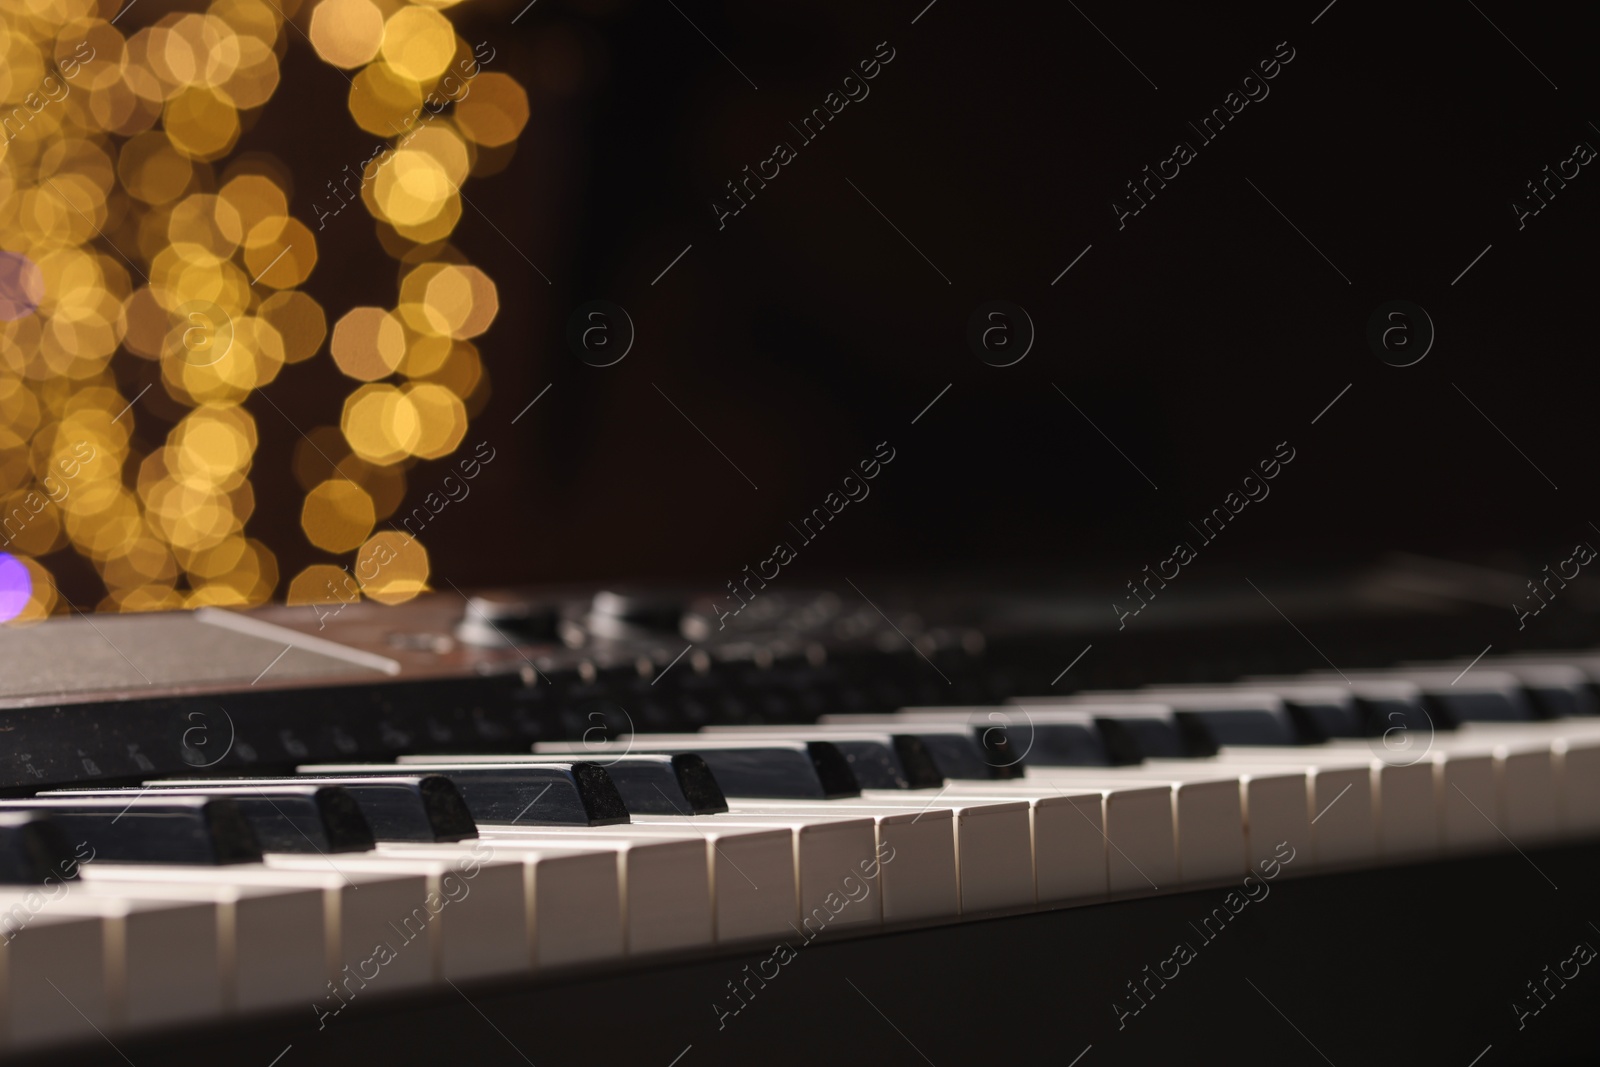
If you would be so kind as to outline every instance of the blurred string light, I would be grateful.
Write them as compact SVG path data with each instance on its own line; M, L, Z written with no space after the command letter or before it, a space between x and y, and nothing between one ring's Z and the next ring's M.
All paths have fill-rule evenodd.
M462 214L461 184L504 167L528 117L528 96L510 75L492 70L492 46L471 47L455 33L448 0L216 0L139 25L141 12L97 0L0 0L0 487L0 621L29 621L66 609L47 563L65 552L88 559L106 586L98 609L124 611L262 603L280 588L277 555L245 530L257 504L250 476L259 432L245 402L295 364L328 357L352 383L338 426L313 428L294 450L302 532L314 547L348 561L313 564L287 583L290 603L368 597L393 604L427 589L428 559L423 545L385 522L402 504L410 466L455 451L488 391L475 339L499 311L496 286L449 242ZM349 73L348 112L358 128L382 140L370 153L351 137L353 161L336 174L291 173L278 158L245 150L256 115L279 89L281 56L308 41L322 61ZM330 217L357 200L376 225L380 246L398 264L395 306L327 310L301 287L314 271ZM112 361L151 360L158 386L187 413L135 437L135 425L152 417L118 386ZM289 214L296 179L313 201L301 219Z

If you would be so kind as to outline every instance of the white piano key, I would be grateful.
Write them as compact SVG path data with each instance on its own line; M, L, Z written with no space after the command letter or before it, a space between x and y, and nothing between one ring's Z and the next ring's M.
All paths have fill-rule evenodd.
M523 865L519 862L497 861L488 849L451 860L383 854L340 854L332 858L341 873L353 871L417 875L427 880L424 898L406 915L393 917L398 937L417 938L425 926L432 926L435 976L450 980L469 980L524 972L531 967L530 941ZM271 853L265 862L276 869L318 871L326 865L324 857Z
M25 925L8 927L0 961L4 994L0 1001L4 1017L5 1046L18 1051L62 1042L95 1040L94 1029L115 1032L112 1004L113 981L107 972L108 948L106 923L100 916L54 909L51 901L29 912Z
M1141 765L1113 768L1029 768L1029 778L1048 782L1057 771L1067 772L1064 782L1091 771L1096 779L1135 782L1146 782L1171 778L1191 780L1196 783L1225 781L1235 783L1243 841L1242 862L1245 872L1264 861L1278 860L1280 842L1307 844L1312 840L1306 801L1306 772L1288 768L1224 767L1210 760L1153 760ZM1223 858L1233 852L1231 803L1223 825L1231 827L1221 841ZM1194 808L1191 818L1198 823L1211 819L1201 808ZM1184 835L1184 821L1179 811L1177 827L1180 854ZM1191 841L1191 848L1198 847L1199 842Z
M1558 836L1564 839L1580 839L1600 833L1600 718L1584 717L1529 723L1469 723L1459 732L1463 740L1487 743L1547 747L1558 809ZM1544 794L1531 769L1526 774L1508 781L1523 781L1533 797L1543 798ZM1535 841L1547 836L1547 827L1537 825L1532 829ZM1525 820L1516 820L1523 835L1529 833ZM1513 792L1506 798L1514 807L1517 794ZM1512 837L1519 845L1524 842L1513 832Z
M1433 761L1420 753L1376 755L1367 739L1336 739L1324 745L1269 750L1299 762L1311 754L1324 766L1335 760L1369 768L1372 785L1371 809L1376 823L1379 856L1387 861L1406 861L1436 857L1443 848L1443 803L1438 772ZM1226 749L1223 755L1241 758L1264 758L1257 749Z
M1071 786L1102 786L1136 782L1167 786L1171 792L1180 884L1191 885L1239 878L1248 872L1241 786L1236 776L1208 772L1190 771L1176 776L1166 769L1171 764L1152 762L1136 768L1028 768L1028 778Z
M1253 870L1270 861L1276 862L1281 858L1280 845L1287 842L1291 847L1312 841L1311 814L1304 800L1307 794L1306 776L1304 770L1259 768L1229 769L1239 783L1241 813L1244 824L1246 867ZM1203 777L1216 771L1185 770L1185 762L1173 761L1165 763L1153 762L1150 766L1153 774L1193 774ZM1179 831L1181 843L1183 828L1180 820Z
M105 896L69 891L47 905L51 914L97 916L103 924L106 981L111 1027L122 1032L219 1017L223 1010L221 956L219 950L217 905L212 901ZM11 886L0 889L0 909L7 909L26 899Z
M1600 834L1600 717L1575 717L1534 723L1469 723L1460 732L1466 736L1534 738L1549 740L1561 799L1563 835L1568 838L1586 838ZM1600 658L1594 658L1594 666L1600 671Z
M1505 817L1504 834L1519 846L1549 844L1562 835L1562 805L1559 779L1560 759L1550 744L1528 745L1510 743L1496 746L1494 754L1499 781L1501 802Z
M1560 788L1561 760L1550 737L1540 739L1523 730L1494 732L1460 732L1438 739L1439 749L1449 758L1486 755L1493 760L1496 808L1493 814L1498 833L1519 847L1535 846L1551 842L1560 836L1563 821Z
M788 829L793 836L797 893L793 923L813 937L826 928L882 924L882 892L874 887L887 868L878 859L875 822L870 818L835 815L741 815L719 814L682 819L657 816L636 817L633 823L682 828L687 821L692 829L707 828L723 824L748 827L757 826ZM857 887L871 882L863 895ZM841 900L848 901L847 906L838 906Z
M395 992L430 986L434 975L431 925L426 945L412 946L396 926L425 901L428 880L421 875L361 870L341 871L323 863L322 869L290 870L254 864L237 864L220 867L98 863L82 865L82 878L122 882L186 882L229 885L302 886L322 890L324 903L325 994L331 990L344 1001L363 993Z
M1294 871L1295 875L1305 875L1310 867L1318 870L1374 863L1379 854L1379 824L1375 796L1379 787L1373 758L1332 748L1245 746L1225 749L1209 761L1194 761L1220 768L1244 767L1259 771L1293 769L1306 773L1306 797L1313 863Z
M222 962L222 997L228 1012L251 1012L300 1004L323 995L328 976L323 934L324 904L322 892L314 888L167 882L117 882L84 879L74 889L94 895L112 895L180 900L206 900L218 905L218 946Z
M718 943L763 940L790 932L795 912L795 878L792 835L786 830L765 828L707 827L698 830L651 826L633 822L624 826L591 828L590 832L622 831L629 836L643 836L703 842L706 851L714 913L713 932ZM406 855L421 854L447 856L456 854L462 846L396 844L380 846L380 851ZM617 950L603 955L621 955L621 916L616 917ZM531 880L534 860L529 860Z
M946 788L952 793L963 794L970 789L977 794L1024 798L1055 796L1072 798L1095 797L1100 801L1102 837L1105 847L1108 895L1143 895L1180 885L1171 786L1138 783L1110 786L1066 785L1038 777L986 782L951 782Z
M620 958L624 955L626 935L617 858L611 849L584 850L569 848L546 850L518 843L516 848L496 850L495 859L522 863L525 912L529 926L532 958L535 969L579 965ZM388 855L435 855L452 859L468 853L479 842L470 839L459 843L383 843L378 853Z
M1374 782L1374 809L1378 824L1380 856L1388 862L1424 859L1438 856L1444 846L1442 804L1433 766L1426 761L1411 765L1381 759L1369 764Z
M1442 838L1445 851L1454 854L1493 850L1507 847L1505 838L1497 827L1498 795L1495 759L1488 753L1448 753L1433 750L1427 758L1434 768L1438 795L1442 811Z
M981 782L965 783L959 797L966 800L1018 800L1029 805L1036 901L1041 904L1086 903L1103 901L1107 894L1106 838L1102 821L1103 799L1099 793L1084 792L1019 794L983 793ZM864 797L899 800L904 791L864 791Z
M614 854L625 932L625 952L633 956L705 947L714 943L710 879L703 842L641 835L597 834L590 828L492 826L482 828L482 839L496 850L529 846L539 849L609 850Z
M793 835L786 829L761 827L681 829L643 825L636 822L628 825L632 832L652 836L704 839L714 907L714 935L718 943L764 940L790 933L794 916L796 893Z
M825 814L873 819L876 833L876 854L884 858L876 884L869 884L870 891L881 894L882 920L887 923L933 919L953 919L965 910L959 871L960 816L946 804L923 801L902 802L903 791L896 790L894 799L881 801L876 797L814 802L770 802L731 798L729 814ZM1031 869L1027 877L1029 902L1032 898ZM981 888L975 883L971 888L975 893Z

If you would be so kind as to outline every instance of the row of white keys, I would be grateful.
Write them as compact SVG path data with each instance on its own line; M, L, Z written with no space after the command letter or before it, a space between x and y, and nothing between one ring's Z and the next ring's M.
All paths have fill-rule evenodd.
M1032 853L1031 870L1034 901L1041 904L1086 903L1104 900L1107 894L1106 838L1103 825L1104 796L1091 791L985 791L988 782L950 780L943 789L914 792L864 790L864 798L900 805L916 805L919 811L939 805L980 801L1022 802L1028 809L1028 838ZM960 869L962 895L965 900L968 874L977 877L964 852Z
M388 875L421 880L421 890L404 910L387 916L388 933L381 942L355 946L362 959L372 958L379 944L386 945L396 958L381 963L386 985L390 968L405 963L404 974L409 981L470 980L524 972L531 966L531 942L523 865L472 854L449 858L363 853L330 855L268 854L265 862L273 869L317 874L332 868L341 876Z
M617 857L612 849L497 847L493 840L468 840L457 843L379 843L378 855L456 861L488 853L490 859L520 867L524 915L523 926L527 931L529 964L534 970L599 962L623 956L625 935Z
M797 914L797 883L795 833L790 827L707 825L698 817L679 819L658 816L658 822L643 822L639 816L626 828L632 835L703 842L712 904L712 936L718 944L768 939L789 932Z
M540 965L585 961L624 954L643 955L787 935L801 918L801 903L810 911L841 878L875 853L872 826L866 819L815 815L636 817L627 825L579 828L482 824L480 840L449 846L382 845L380 851L388 855L449 854L470 847L490 850L495 859L520 859L529 866L529 903ZM604 859L608 892L593 892L589 916L558 908L564 901L542 891L536 867L579 857ZM878 921L877 911L857 907L847 922ZM549 950L555 937L566 938L570 950L558 957ZM600 873L590 862L586 874L591 885Z
M874 828L874 855L880 859L869 891L878 897L878 914L885 923L956 918L961 912L1010 906L1017 897L1026 894L1028 904L1033 901L1032 872L1002 861L988 879L964 883L960 880L962 835L976 844L980 835L994 823L997 812L979 807L927 802L921 799L906 803L903 791L895 790L832 801L775 801L759 799L729 798L730 814L739 817L803 816L832 819L870 819ZM1011 829L1027 834L1026 809L1020 809ZM840 869L836 875L853 874L858 881L862 874L857 864Z
M934 796L966 795L1029 801L1035 824L1036 878L1040 902L1096 899L1103 893L1116 896L1147 893L1153 889L1179 884L1171 786L1132 781L1097 785L1065 785L1045 779L1025 778L993 781L950 780L943 791L930 791Z
M182 899L196 887L274 891L285 897L279 907L294 910L296 922L274 929L264 925L273 912L234 908L234 958L231 963L240 1011L324 997L330 987L352 982L364 986L375 978L363 975L363 968L378 945L400 941L390 923L399 923L426 899L426 878L417 874L353 870L294 870L254 864L213 867L98 863L83 865L80 876L91 891L157 899ZM431 928L429 947L398 952L396 960L381 967L383 989L396 990L425 987L434 980ZM295 892L309 889L313 896Z
M1430 814L1437 826L1435 852L1462 854L1504 848L1507 839L1502 833L1508 810L1516 810L1518 825L1545 825L1557 816L1558 800L1536 777L1541 771L1548 776L1551 758L1548 746L1497 745L1450 732L1419 740L1415 753L1409 748L1379 758L1386 781L1403 779L1420 772L1428 776L1432 797L1430 806L1414 795L1410 807L1401 808L1397 799L1384 805L1384 814L1404 823L1410 815ZM1343 739L1330 742L1325 748L1346 751L1358 758L1373 753L1368 740Z
M1232 877L1278 855L1280 842L1299 843L1303 850L1313 839L1304 799L1308 790L1307 776L1298 768L1249 767L1239 768L1213 765L1203 760L1153 761L1127 768L1030 768L1029 775L1048 781L1089 780L1091 771L1130 781L1171 781L1180 877L1185 883Z
M1142 765L1127 767L1028 767L1027 778L1068 788L1142 784L1169 789L1176 861L1175 884L1198 884L1243 876L1248 870L1243 791L1238 775L1190 767L1186 760L1160 766Z
M1242 746L1225 748L1209 761L1219 767L1247 769L1291 769L1306 774L1306 806L1312 850L1312 869L1336 869L1438 854L1438 798L1432 768L1389 765L1365 749L1347 749L1338 745ZM1310 869L1293 870L1303 876Z
M47 1042L91 1037L88 1025L107 1032L129 1031L212 1017L222 1012L222 957L218 942L218 905L203 899L156 899L92 895L66 883L56 885L59 895L49 900L26 886L0 888L0 910L6 914L8 941L0 957L4 985L3 1032L7 1047L24 1048Z
M1526 723L1467 723L1459 732L1462 737L1494 744L1517 746L1542 745L1548 747L1550 779L1554 789L1558 811L1556 836L1563 838L1583 838L1600 834L1600 718L1585 717ZM1525 813L1514 808L1507 815L1509 836L1519 844L1530 835L1537 840L1550 836L1548 822L1536 821L1530 827L1529 818L1538 819L1538 809ZM1537 761L1516 774L1508 761L1506 779L1508 799L1515 801L1519 784L1534 796L1540 796L1540 782L1529 780L1539 773Z
M212 906L218 962L198 969L215 979L215 990L198 999L207 1004L205 1015L214 1013L213 1000L224 1014L253 1012L301 1004L321 994L330 976L324 939L325 903L322 889L298 885L209 884L203 881L149 883L85 878L72 885L71 892L98 898L174 902L196 902ZM123 956L131 967L126 981L142 995L160 997L168 1009L184 1010L183 998L168 997L158 982L135 977L132 967L141 966L136 946L129 944ZM175 941L149 946L160 958L170 957ZM192 952L200 942L183 943L182 952Z
M623 932L622 952L629 955L645 955L706 947L713 943L713 913L709 872L704 841L629 833L630 827L523 828L480 825L481 842L500 854L515 855L519 849L530 849L535 852L610 852Z
M883 894L875 890L860 902L835 913L827 907L855 890L844 879L858 880L874 868L877 854L877 825L874 819L858 814L828 814L786 810L743 814L725 813L691 817L643 816L634 818L634 824L685 830L784 830L790 834L795 888L790 924L803 925L820 913L830 916L829 925L842 927L879 925L883 920Z

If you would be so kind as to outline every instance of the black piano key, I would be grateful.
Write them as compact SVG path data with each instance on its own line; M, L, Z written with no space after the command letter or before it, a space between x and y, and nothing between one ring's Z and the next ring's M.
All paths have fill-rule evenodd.
M1152 759L1198 758L1216 755L1216 747L1204 748L1204 735L1183 732L1175 715L1170 712L1164 716L1159 714L1097 715L1095 721L1109 751L1114 752L1119 762L1129 763Z
M630 815L699 815L726 812L728 808L724 794L711 770L704 760L693 754L663 754L631 753L596 761L608 772ZM424 756L402 757L398 765L448 774L460 766L478 767L497 764L564 763L571 760L557 755L507 755L462 758L457 756Z
M725 796L791 799L832 799L860 795L860 787L843 754L829 742L789 742L777 740L759 742L719 741L696 735L643 735L624 737L621 742L630 753L694 754L705 760ZM538 753L569 754L583 750L582 742L536 744Z
M1451 727L1470 721L1532 721L1535 717L1530 706L1522 692L1513 693L1492 689L1469 690L1462 692L1453 692L1443 688L1424 687L1424 701L1435 713L1436 722Z
M1091 716L1086 713L1038 707L1023 709L1013 706L995 707L943 708L906 708L897 713L897 717L932 722L963 722L980 730L1003 729L1011 752L1028 764L1042 766L1110 766L1119 762L1108 749Z
M376 841L453 842L478 836L475 820L453 782L441 775L414 771L408 775L347 775L323 777L310 776L206 779L168 779L145 783L153 788L172 786L187 788L217 786L231 792L259 788L270 789L284 785L342 787L355 800Z
M936 788L944 784L945 778L932 752L924 739L913 734L891 733L890 738L891 744L898 759L909 789Z
M50 796L0 801L0 811L38 811L47 812L69 838L83 842L93 860L196 865L215 865L261 861L262 853L258 839L238 805L228 797L162 796L129 788L124 794L92 797Z
M627 807L607 771L594 762L574 761L570 762L514 764L456 764L446 771L429 768L435 773L441 773L454 783L474 820L483 823L514 823L527 825L599 826L629 822ZM297 767L299 773L320 777L347 775L413 775L417 772L404 765L322 764Z
M1505 722L1534 721L1538 717L1529 698L1516 678L1508 674L1465 665L1460 668L1400 668L1378 671L1347 672L1350 684L1358 685L1365 680L1414 685L1420 692L1422 702L1436 728L1452 729L1466 722ZM1323 672L1316 677L1327 683L1334 677Z
M1013 743L1022 746L1026 763L1038 766L1109 766L1135 762L1129 758L1117 759L1108 748L1101 732L1091 719L1078 722L1056 722L1034 721L1013 726L1010 731Z
M77 878L77 863L89 856L88 848L84 847L80 856L62 827L46 813L23 811L0 813L0 884L44 884L47 879L69 880Z
M375 847L374 834L355 799L347 790L337 786L286 785L270 787L244 785L228 786L194 786L178 781L145 787L153 794L221 796L233 798L253 828L264 852L291 853L336 853L366 851ZM44 796L127 795L104 790L62 790L39 794Z
M1027 742L1027 730L1017 722L1008 723L929 720L899 714L879 715L830 714L822 717L825 728L864 732L891 730L898 736L913 737L920 741L923 750L932 761L940 778L965 780L991 780L1021 778L1024 773L1022 764ZM1018 730L1018 739L1013 739L1010 729ZM1016 713L1017 720L1024 720L1020 713Z
M1281 699L1270 692L1229 685L1161 685L1130 692L1086 692L1069 698L1070 704L1082 707L1139 705L1163 707L1170 710L1184 750L1189 757L1213 755L1221 746L1289 746L1306 743Z
M1487 660L1495 670L1504 670L1519 678L1546 717L1600 716L1600 657L1593 652L1514 653L1503 657L1492 657Z
M1296 731L1305 743L1318 743L1337 738L1353 738L1366 736L1363 710L1356 696L1348 688L1287 686L1268 690L1280 698L1294 725Z
M853 775L862 789L908 789L908 782L892 743L888 737L878 738L861 738L835 737L828 740L844 757Z
M837 727L826 724L789 724L785 725L713 726L703 728L702 735L709 738L748 739L759 737L801 741L816 740L832 743L843 754L862 789L917 789L943 786L945 780L933 755L922 738L912 734L895 734L890 726L859 729L853 724Z
M1308 715L1309 725L1304 731L1308 740L1322 740L1313 733L1317 729L1327 730L1327 737L1383 737L1392 730L1423 736L1429 731L1448 728L1447 723L1436 720L1424 703L1421 688L1412 682L1363 674L1347 678L1327 672L1317 675L1250 677L1242 683L1253 689L1262 689L1280 695L1291 707L1296 700L1315 710Z
M967 707L907 707L891 715L826 716L828 724L854 727L858 724L881 724L883 729L893 730L909 722L971 728L983 749L986 764L1057 766L1106 766L1115 764L1090 716L1068 711L1029 709L1025 710L1012 706L975 706Z
M1020 778L1023 774L1022 762L1026 730L1016 722L1008 726L999 724L977 725L922 723L907 719L904 726L896 724L895 731L919 739L933 760L941 777L964 780L990 780ZM1013 741L1010 729L1018 730L1019 740Z
M1594 716L1600 713L1595 684L1581 664L1588 664L1589 657L1574 653L1572 662L1559 662L1559 654L1551 653L1549 662L1512 656L1482 658L1475 666L1468 659L1454 664L1408 664L1403 666L1424 666L1459 671L1474 666L1474 673L1488 672L1506 675L1518 684L1529 703L1535 717L1545 719Z
M1080 694L1067 698L1015 698L1012 703L1022 709L1061 710L1089 714L1099 732L1111 759L1118 764L1137 763L1147 759L1203 758L1215 755L1218 749L1206 731L1181 725L1173 709L1152 693L1106 692Z

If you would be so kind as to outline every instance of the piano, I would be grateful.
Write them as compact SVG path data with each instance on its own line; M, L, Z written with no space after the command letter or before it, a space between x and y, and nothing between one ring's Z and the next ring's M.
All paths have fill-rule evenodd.
M760 625L719 633L702 597L671 590L509 591L427 596L399 609L354 604L328 627L306 608L51 620L7 635L0 763L0 1045L7 1063L77 1063L612 1062L1152 1063L1235 1054L1288 1063L1571 1063L1592 1040L1586 967L1600 941L1600 635L1568 619L1565 646L1470 652L1492 621L1462 600L1396 607L1347 574L1306 593L1317 641L1244 601L1123 640L1057 595L918 589L855 604L829 592L786 592Z

